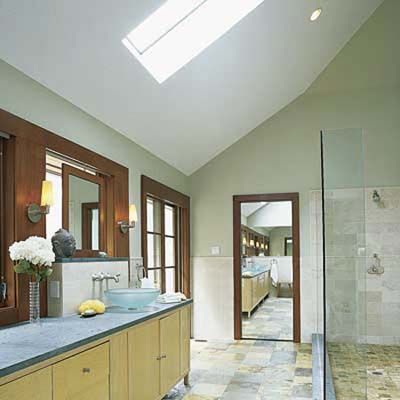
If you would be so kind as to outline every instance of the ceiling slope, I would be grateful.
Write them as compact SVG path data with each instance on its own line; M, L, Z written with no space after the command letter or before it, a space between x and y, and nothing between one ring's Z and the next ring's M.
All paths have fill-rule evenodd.
M121 133L188 175L192 173L303 93L380 4L382 0L295 0L267 0L187 65L160 86L121 43L121 39L161 4L161 0L118 1L98 0L94 2L76 0L64 1L42 0L38 2L0 0L0 36L8 40L0 40L0 58L88 113ZM323 2L323 14L317 22L311 23L308 18L316 5Z

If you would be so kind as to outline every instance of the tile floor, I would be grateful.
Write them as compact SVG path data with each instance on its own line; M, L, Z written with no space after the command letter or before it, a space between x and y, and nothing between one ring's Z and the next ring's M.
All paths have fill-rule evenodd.
M312 370L311 345L305 344L298 345L288 342L246 341L232 342L192 342L192 361L189 388L180 383L164 400L295 400L304 400L312 398Z
M400 346L366 345L360 345L331 343L328 345L333 378L337 400L355 400L359 399L378 400L400 400Z
M283 339L286 340L293 340L293 302L292 298L276 297L268 297L253 313L249 320L246 314L242 314L243 334L243 338Z

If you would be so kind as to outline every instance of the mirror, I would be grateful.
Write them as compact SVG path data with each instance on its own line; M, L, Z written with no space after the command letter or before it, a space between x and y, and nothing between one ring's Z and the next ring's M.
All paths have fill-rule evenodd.
M46 159L46 179L53 183L53 187L55 203L50 209L50 213L46 216L46 236L50 239L59 228L65 228L75 237L77 250L74 257L96 257L99 251L106 251L105 229L106 211L106 176L88 167L68 160L64 157L47 152Z
M69 230L76 240L77 249L99 250L100 236L100 215L99 211L100 193L99 185L88 180L73 175L69 175L69 197L68 201L69 215Z

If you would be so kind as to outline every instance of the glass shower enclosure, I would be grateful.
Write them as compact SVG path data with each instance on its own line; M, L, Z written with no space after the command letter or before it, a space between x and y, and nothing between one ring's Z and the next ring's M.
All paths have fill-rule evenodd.
M378 159L372 143L367 141L368 135L360 129L321 131L322 198L323 266L323 317L325 354L324 363L324 398L329 400L384 399L400 399L400 178L400 172L394 163L389 163L382 151Z
M366 227L363 131L359 129L321 132L322 190L323 272L324 320L324 339L325 347L324 370L324 399L367 399L367 344L366 319L367 315L366 304L366 262L367 258L366 239Z

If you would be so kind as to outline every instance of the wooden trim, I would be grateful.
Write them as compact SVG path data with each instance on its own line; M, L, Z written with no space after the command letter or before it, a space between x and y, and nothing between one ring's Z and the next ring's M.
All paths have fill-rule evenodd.
M9 237L6 241L8 245L17 240L24 240L31 235L46 236L45 218L35 225L26 218L26 208L28 204L33 203L40 204L41 183L45 178L45 172L46 150L50 150L91 166L107 175L107 201L108 213L111 217L106 223L108 232L111 232L111 236L107 235L107 248L110 255L121 257L129 256L129 235L124 234L120 231L117 221L128 221L129 188L128 169L96 153L12 114L0 109L0 131L10 134L7 144L13 147L12 158L10 162L12 166L6 176L12 177L7 184L7 198L11 199L13 207L7 207L6 222ZM15 299L13 306L0 309L0 325L21 321L28 319L28 277L19 275L15 279L14 285ZM41 288L41 306L42 314L46 316L47 302L47 294L46 283L42 283ZM9 295L14 280L7 278ZM7 267L8 274L13 274L12 264L8 262Z
M241 271L241 203L250 202L259 202L263 201L268 202L291 201L292 205L292 226L293 248L293 341L300 344L301 338L300 283L300 228L299 205L299 193L273 193L273 194L233 195L233 233L234 277L234 338L239 341L242 337L242 318Z
M13 243L15 235L15 229L14 225L15 215L15 211L14 207L15 201L15 138L6 139L1 139L2 145L1 151L3 159L1 163L2 164L1 179L3 179L3 191L1 194L1 228L2 232L1 237L1 262L3 266L3 274L7 287L7 295L5 304L0 309L0 326L3 325L18 322L17 298L18 290L18 281L17 276L14 272L13 268L13 264L8 255L8 248Z
M176 241L180 241L179 251L180 261L175 267L176 274L180 273L177 265L181 265L181 273L182 291L188 298L191 296L190 277L190 197L187 196L173 189L146 176L141 175L141 214L142 222L141 226L142 240L142 255L145 269L147 270L148 263L147 254L147 197L151 197L162 202L162 240L164 240L164 204L172 205L176 207L176 216L179 217L179 239L175 231ZM165 260L165 253L161 261ZM165 270L163 273L165 278Z
M141 183L142 193L145 192L147 196L151 196L167 202L168 203L184 208L190 208L190 197L171 188L146 176L142 174L141 179Z

